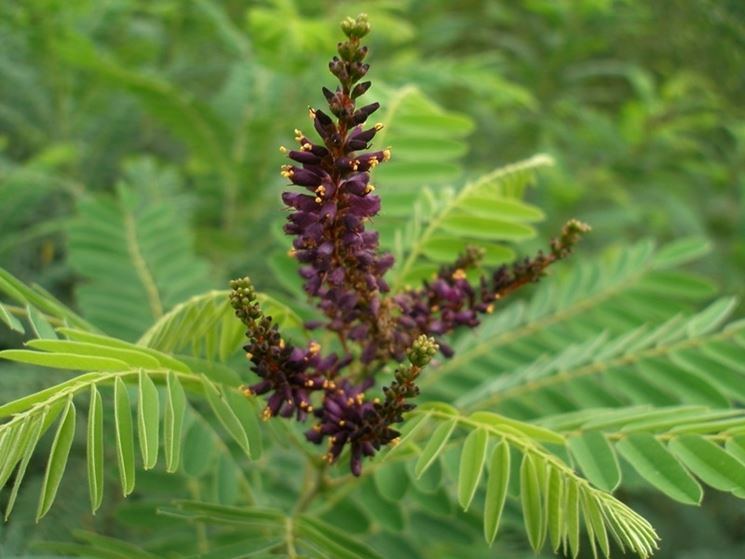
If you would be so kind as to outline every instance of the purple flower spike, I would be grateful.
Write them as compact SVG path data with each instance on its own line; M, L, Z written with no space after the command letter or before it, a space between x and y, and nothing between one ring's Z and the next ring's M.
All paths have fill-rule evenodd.
M522 286L540 279L548 266L568 256L588 227L577 221L569 221L548 251L493 271L473 285L468 279L478 270L484 251L469 247L452 264L441 267L435 277L418 288L391 294L383 275L394 265L394 256L379 251L379 234L365 229L381 208L381 201L371 180L371 170L390 159L391 151L370 146L383 125L365 126L367 119L381 106L374 102L357 108L356 101L370 89L370 81L360 82L370 69L364 60L369 52L359 41L370 29L364 14L341 24L347 39L337 45L338 53L328 67L340 83L335 89L321 89L330 111L310 108L316 140L295 129L296 150L280 149L292 162L282 167L281 175L299 189L282 193L282 200L290 211L283 230L293 237L290 255L297 259L305 293L321 312L321 319L304 323L307 330L323 328L335 334L345 356L322 355L319 344L293 345L282 337L275 322L262 312L249 279L233 280L230 302L247 330L246 352L257 381L243 388L245 395L265 397L264 419L276 416L302 421L312 416L316 422L304 435L311 444L328 444L325 460L335 463L348 447L351 474L360 476L364 458L373 456L386 444L395 443L400 433L393 428L414 405L411 401L420 393L416 380L438 351L448 359L455 352L442 338L457 329L478 327L481 315L493 312L496 302ZM391 359L399 363L391 383L382 389L382 398L367 397L375 376ZM354 362L346 378L341 374Z

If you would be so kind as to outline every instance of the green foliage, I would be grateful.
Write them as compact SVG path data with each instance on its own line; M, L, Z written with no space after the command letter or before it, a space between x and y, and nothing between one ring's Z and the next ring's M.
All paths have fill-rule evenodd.
M400 443L365 469L361 481L319 463L297 430L277 422L260 423L257 403L238 389L252 375L238 355L245 335L222 289L224 279L249 270L261 290L261 306L293 341L313 339L302 323L311 317L281 230L277 146L288 143L305 106L321 101L316 89L337 21L354 9L312 1L278 0L249 6L213 0L99 3L31 0L0 5L0 197L0 388L0 483L7 522L0 535L3 556L160 557L460 557L524 557L528 548L566 556L651 555L662 535L659 557L743 556L737 537L745 489L745 331L738 299L718 292L742 294L745 133L742 116L741 9L731 3L683 2L674 10L650 2L469 2L454 10L445 1L378 2L366 7L376 28L370 54L386 85L375 84L370 95L381 103L378 148L392 147L393 159L374 173L384 209L373 225L397 261L388 278L394 291L416 284L471 243L485 249L487 269L525 254L568 215L593 224L592 242L524 298L499 304L477 333L454 336L455 357L437 361L421 379L422 405L406 418Z
M150 162L144 161L130 167L127 179L118 186L117 196L84 198L78 203L78 213L69 230L69 260L72 267L85 280L76 292L80 306L93 322L108 332L128 340L136 339L154 321L183 299L208 287L206 266L192 251L188 226L173 199L168 199L174 187L174 176L167 172L158 172Z

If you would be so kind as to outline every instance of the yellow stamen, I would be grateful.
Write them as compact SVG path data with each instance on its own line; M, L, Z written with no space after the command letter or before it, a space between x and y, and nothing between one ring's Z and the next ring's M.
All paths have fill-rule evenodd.
M249 352L247 352L246 355L247 360L251 360L253 358L253 354Z
M365 193L370 193L375 191L376 189L376 187L372 184L368 184L365 189Z
M287 253L289 257L295 257L297 253L297 250L293 247L289 249Z
M286 347L286 343L284 339L280 339L279 344L280 349L284 349Z
M304 151L311 151L313 146L309 143L305 143L301 146L301 150Z
M390 445L395 447L396 446L400 443L400 437L396 437L389 442Z
M390 148L386 148L383 152L384 157L384 161L386 161L390 160L391 156L391 150Z
M320 352L321 348L320 344L315 341L311 341L308 347L308 351L313 355L314 355Z
M488 314L492 314L494 311L494 305L492 304L488 304L486 308L486 313Z
M316 117L316 110L310 107L309 106L308 112L309 116L311 119L315 119Z
M381 123L376 123L374 126L374 127L376 131L379 131L385 126Z
M247 386L244 386L240 389L243 396L247 397L251 397L255 395L255 394L251 388Z
M263 409L263 410L261 414L261 418L263 421L267 421L272 417L272 413L270 408L268 406Z
M284 154L285 154L289 151L288 150L285 146L281 145L279 148L279 151Z
M320 204L318 205L322 204L323 200L321 197L317 197L314 199L315 203Z
M461 280L466 279L466 274L464 270L459 268L460 269L457 269L453 272L452 277L455 280Z

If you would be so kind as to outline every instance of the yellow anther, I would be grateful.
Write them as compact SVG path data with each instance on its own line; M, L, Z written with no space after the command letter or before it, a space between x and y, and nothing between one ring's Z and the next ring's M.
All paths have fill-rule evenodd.
M387 149L383 150L384 161L386 161L390 160L391 156L391 149L389 148L385 148Z
M389 442L390 445L395 447L396 446L400 443L401 440L400 437L396 437Z
M376 404L380 404L381 401L379 397L378 399L377 397L373 399L373 403Z
M361 394L356 395L355 399L358 404L362 403L362 402L364 399L364 394L360 393Z
M246 358L247 360L251 360L253 358L253 354L249 352L246 353Z
M381 123L377 123L374 125L374 129L377 131L379 131L385 126Z
M460 269L457 269L453 272L452 277L455 280L462 280L467 278L466 274L464 270L459 268Z
M320 432L321 430L321 426L319 424L315 424L314 426L313 424L312 430L316 432Z
M354 160L351 162L351 166L353 171L357 171L359 166L359 162L358 160Z
M279 148L279 151L284 154L285 154L289 151L288 150L285 146L281 145Z
M298 129L295 129L294 132L295 140L297 141L301 141L304 136L302 132Z
M320 344L315 341L311 341L308 347L308 351L313 355L314 355L320 352L321 348Z
M268 406L263 409L263 410L261 414L261 418L263 421L267 421L272 417L272 413L270 408Z
M310 107L309 106L308 112L309 116L311 119L315 119L316 117L316 110Z
M494 305L492 304L488 304L486 308L486 313L488 314L492 314L494 311Z
M242 386L240 390L244 397L251 397L255 395L255 394L251 388L247 386Z
M315 190L316 193L320 196L325 196L326 192L325 186L321 185L319 185Z
M346 403L350 406L354 404L355 401L354 398L350 398L352 397L348 398Z
M306 404L305 408L308 413L312 413L314 410L313 406L308 405Z
M374 169L379 163L378 159L376 157L372 157L369 162L369 165L370 169Z
M309 143L305 143L301 146L301 150L304 151L311 151L313 146Z
M293 247L289 249L287 253L289 257L295 257L297 253L297 250Z
M365 193L370 193L375 191L376 189L376 187L372 184L368 184L365 189Z
M321 197L317 197L313 200L318 204L322 204L323 200Z
M286 347L286 343L284 339L280 339L278 344L280 349L284 349Z
M343 420L340 420L338 424L342 427L346 425L346 421L342 419Z

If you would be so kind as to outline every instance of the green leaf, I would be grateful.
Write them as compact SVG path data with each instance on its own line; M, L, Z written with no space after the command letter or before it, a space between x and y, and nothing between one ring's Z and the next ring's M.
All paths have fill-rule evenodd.
M496 537L508 491L510 476L510 450L508 445L503 439L495 447L490 458L489 476L487 484L484 517L484 533L487 543L491 545Z
M485 460L488 441L488 433L483 429L480 428L473 431L466 437L460 457L460 461L457 492L459 504L463 507L464 511L468 510L477 488L481 477Z
M689 320L686 325L686 333L690 338L699 337L718 329L730 316L738 304L737 297L724 297L712 303Z
M215 450L214 435L201 417L192 422L187 431L183 447L183 451L182 468L187 475L194 477L199 477L206 473L214 460Z
M453 418L444 422L437 427L423 449L417 461L415 468L415 477L420 478L423 474L439 456L450 437L457 424L457 419Z
M506 427L517 431L521 434L537 441L564 445L566 443L564 436L547 428L529 423L508 418L502 415L490 412L485 412L481 411L470 414L469 419L490 426L496 427L498 430Z
M441 223L442 229L449 233L476 239L501 239L517 241L529 239L535 236L535 231L532 227L515 222L463 214L454 214L445 218Z
M698 435L685 435L674 439L669 443L669 447L683 462L691 471L709 485L723 491L745 491L745 465L714 443Z
M24 334L25 330L22 323L3 305L0 302L0 320L6 324L11 330Z
M42 434L46 416L49 412L48 408L39 416L31 420L31 424L23 441L21 441L22 449L22 458L15 475L14 483L8 501L4 518L7 521L13 509L22 482L25 476L27 468L37 444Z
M297 531L301 536L306 537L331 553L334 558L343 559L383 559L368 546L358 542L336 528L309 515L305 515L296 520Z
M37 338L50 339L57 339L57 335L54 329L42 313L33 306L29 304L26 307L27 316L33 331Z
M87 467L89 491L91 506L91 511L95 514L102 502L104 485L104 466L103 409L101 396L95 384L91 384L91 391L88 416L87 435Z
M609 557L610 550L607 532L602 512L599 507L597 501L590 496L587 491L582 491L582 505L585 521L594 555L595 542L596 540L605 557Z
M577 557L579 553L580 537L579 502L579 490L576 483L570 482L565 485L566 493L565 509L566 539L568 544L573 558Z
M89 343L98 346L107 346L113 348L128 349L136 352L140 354L146 354L152 356L158 363L157 367L166 367L174 369L176 371L188 373L191 371L187 365L181 361L171 356L151 348L138 345L115 338L103 335L70 328L59 328L58 331L71 340Z
M745 464L745 435L740 435L727 438L725 445L727 452Z
M699 258L711 251L711 243L706 239L698 237L689 237L671 243L661 248L654 257L654 267L658 269L672 268Z
M542 511L541 496L541 488L540 478L537 465L535 460L530 454L526 453L523 457L520 472L520 495L523 513L524 523L529 542L534 551L538 551L541 548L544 531L544 522L545 518Z
M163 418L164 446L166 469L169 473L173 473L177 471L181 460L182 444L182 436L183 424L186 406L186 399L183 387L179 381L177 376L173 371L169 371L167 377L167 390L166 405Z
M640 432L630 434L615 444L621 454L644 479L671 498L685 504L695 505L700 504L703 494L702 488L696 481L652 434Z
M621 473L617 458L613 449L603 434L598 431L589 431L568 439L568 444L573 456L577 461L588 480L596 486L606 491L612 492L617 487L621 480Z
M138 391L138 434L144 469L151 469L157 462L159 439L159 395L158 390L152 380L142 369L139 374Z
M409 479L403 462L391 462L376 470L373 477L375 485L381 496L392 502L397 502L403 498L409 486Z
M546 493L546 503L547 523L548 533L553 551L556 553L561 545L562 539L564 516L564 483L563 478L557 467L548 467L548 485Z
M22 363L54 368L87 371L124 371L130 368L126 362L117 359L65 353L44 353L36 351L24 350L5 350L0 352L0 358Z
M161 367L161 362L151 355L136 349L128 349L99 344L66 340L58 340L41 339L28 341L26 345L31 348L54 353L66 353L78 355L107 358L121 361L132 367L157 368Z
M76 417L76 411L71 397L65 408L52 444L42 487L36 515L36 521L46 515L54 501L65 469L75 433Z
M250 449L248 437L240 421L232 409L226 402L223 396L215 385L205 377L202 377L202 383L209 403L215 415L226 430L244 451L250 457Z
M258 460L261 456L263 449L263 444L261 428L257 406L258 400L254 398L248 398L237 390L233 389L229 389L224 391L223 395L227 404L231 409L239 420L248 439L249 445L250 455L253 460Z
M117 460L123 494L125 497L133 491L135 483L135 461L134 438L130 401L126 385L118 376L115 381L114 392L115 418L115 426L117 449Z

